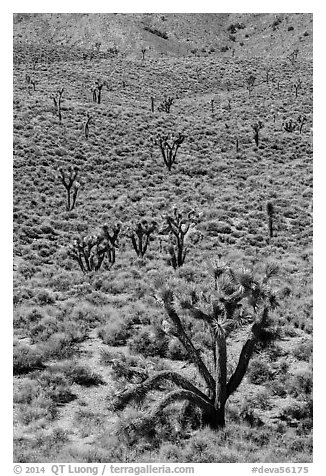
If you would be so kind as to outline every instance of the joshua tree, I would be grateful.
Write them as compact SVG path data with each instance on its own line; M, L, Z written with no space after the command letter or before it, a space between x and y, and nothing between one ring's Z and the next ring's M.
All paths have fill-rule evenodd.
M100 104L101 102L101 98L102 88L107 85L106 81L102 82L101 83L98 79L95 83L95 87L91 90L92 92L92 96L93 102Z
M269 233L269 237L272 238L273 236L273 227L274 211L274 207L272 203L267 201L266 208L268 220Z
M86 121L84 125L84 130L85 138L88 139L89 135L89 124L90 124L92 120L92 116L87 112L87 117Z
M170 113L170 109L175 99L174 97L165 97L161 104L158 107L158 111L163 112L165 112Z
M92 235L82 238L80 237L75 239L68 250L68 255L77 261L83 273L86 273L99 270L103 262L106 255L108 256L110 265L113 265L115 261L115 249L118 236L120 229L120 225L115 225L110 233L108 225L105 224L102 228L102 233Z
M160 136L155 140L155 144L158 144L160 147L164 162L170 172L172 167L176 162L176 157L178 150L180 146L183 142L186 137L182 134L180 132L177 138L173 138L172 133L170 136L166 135L162 137Z
M56 94L52 96L54 103L59 119L60 123L62 121L61 106L62 101L62 97L64 90L64 88L60 88L62 89L57 90Z
M36 81L33 79L31 79L30 82L31 85L32 83L33 89L35 92L36 90Z
M266 76L266 83L269 84L270 77L270 73L272 69L272 68L273 67L269 66L265 68Z
M146 47L142 47L141 49L142 57L143 61L145 58L145 54L147 50Z
M96 87L92 89L92 96L93 102L97 103L97 87Z
M80 185L77 181L78 173L78 167L69 167L68 172L65 172L61 166L59 169L61 181L65 188L67 192L67 197L66 210L69 211L73 210L75 206L78 193Z
M225 82L225 87L228 93L229 92L231 91L231 82L228 78Z
M299 53L299 49L296 49L287 57L291 64L294 66L296 65L298 53Z
M305 122L307 122L307 118L303 115L299 115L297 122L298 122L299 126L299 130L300 134L302 133L302 129Z
M303 88L302 87L302 83L301 79L298 79L293 85L293 87L295 91L295 95L296 99L298 97L298 93L299 89Z
M225 426L225 409L228 399L239 387L247 371L250 360L258 343L272 339L273 335L268 328L270 324L269 312L277 306L276 293L271 289L269 281L277 272L276 265L267 265L263 279L256 278L251 270L243 269L236 272L227 264L218 262L215 266L214 273L217 286L200 293L193 289L185 295L179 296L169 283L157 283L158 290L157 299L164 308L166 315L166 320L162 322L162 327L168 337L178 339L186 351L190 361L195 365L202 384L198 386L180 374L171 370L157 372L142 382L116 394L112 403L112 410L122 410L133 401L141 402L151 390L166 390L166 394L150 411L141 422L140 427L150 424L155 426L166 407L177 402L184 401L190 405L191 413L201 412L201 423L215 430ZM227 369L227 339L234 331L245 326L249 326L249 332L241 350L236 367L229 376ZM187 332L183 317L189 316L204 323L211 342L205 354L199 353ZM171 390L171 383L176 389ZM164 383L170 385L165 388Z
M169 233L170 237L169 254L170 252L170 262L174 269L181 267L184 263L188 250L185 241L186 236L189 231L190 227L193 222L192 218L194 217L194 211L190 211L185 217L184 214L178 212L175 206L171 215L166 215L164 218L166 222L166 227L163 228L162 233Z
M33 56L32 59L33 70L37 69L36 68L37 63L39 62L39 58L37 56Z
M253 91L256 80L256 77L253 75L249 75L248 79L247 77L246 80L246 87L248 91L249 97L250 97L252 91Z
M253 128L254 132L254 138L257 148L259 144L259 132L264 126L262 122L260 121L259 121L255 123L251 126Z
M100 104L101 102L101 94L103 86L107 85L106 84L106 82L99 83L101 82L99 81L97 81L97 103Z
M211 100L211 109L212 115L214 112L214 101L216 100L212 99Z
M117 224L116 224L110 228L107 224L103 225L103 236L105 240L109 243L109 246L107 252L109 260L109 262L112 266L115 263L116 255L115 249L118 247L118 238L121 228L121 224L119 223Z
M128 233L128 237L131 238L132 244L135 251L137 255L141 258L143 258L147 250L150 240L152 234L157 228L157 224L155 221L149 222L145 219L136 224L131 226Z
M283 126L284 130L291 133L297 128L298 124L294 121L293 122L291 118L290 120L283 123Z

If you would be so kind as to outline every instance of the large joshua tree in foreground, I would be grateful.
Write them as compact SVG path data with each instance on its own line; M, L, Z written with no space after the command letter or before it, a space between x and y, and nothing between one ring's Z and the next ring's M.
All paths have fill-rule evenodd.
M112 404L112 409L121 410L133 401L141 402L150 391L170 388L168 392L152 409L143 421L154 425L166 407L177 402L184 401L195 410L200 410L203 424L217 430L225 425L225 407L228 399L238 388L244 378L251 358L259 341L266 340L270 323L269 314L277 305L276 294L269 285L269 281L277 272L277 266L267 265L263 279L256 279L251 271L246 269L236 272L228 265L218 262L214 268L215 286L208 292L199 293L193 290L186 295L178 296L171 285L161 282L159 286L158 298L165 310L167 319L162 325L167 335L178 339L187 352L190 361L195 365L202 382L201 386L196 386L185 377L178 373L170 370L157 372L138 385L134 385L115 395ZM195 346L186 330L186 315L204 323L211 336L210 354L204 359ZM227 338L237 329L244 326L249 326L249 332L240 353L237 365L230 376L227 371ZM164 388L164 382L171 385ZM172 383L176 388L171 390Z

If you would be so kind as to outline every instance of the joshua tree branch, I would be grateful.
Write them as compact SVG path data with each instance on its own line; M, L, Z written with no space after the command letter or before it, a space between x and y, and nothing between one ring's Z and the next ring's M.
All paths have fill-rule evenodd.
M214 406L208 400L203 398L196 393L191 391L182 389L183 390L176 390L169 393L160 403L156 405L151 413L151 418L158 417L167 406L178 401L186 400L202 410L205 415L214 414Z
M235 392L241 383L244 376L247 370L249 362L253 354L256 343L259 341L260 333L263 328L266 321L268 315L268 311L267 307L264 307L262 314L259 320L254 323L252 327L248 338L241 351L236 369L230 378L227 385L226 394L226 398L229 398L230 395Z
M204 379L209 390L215 395L215 388L216 384L214 379L208 370L206 366L202 360L190 339L185 332L179 317L175 311L172 306L172 302L170 302L171 297L166 296L164 300L164 304L166 312L176 328L176 333L177 337L186 349L191 359L198 369L200 374Z
M209 404L208 398L185 378L176 372L167 371L163 371L156 374L145 381L127 390L122 392L116 396L112 405L114 410L122 410L131 402L135 400L140 401L144 399L148 392L156 389L165 381L169 381L195 395L204 401Z

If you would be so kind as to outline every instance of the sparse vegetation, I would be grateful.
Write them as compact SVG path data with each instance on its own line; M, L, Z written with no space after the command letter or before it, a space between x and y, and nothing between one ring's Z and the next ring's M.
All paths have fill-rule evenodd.
M312 104L312 16L308 14L39 14L14 14L13 177L14 258L13 287L14 309L14 460L19 463L66 461L78 463L116 462L120 463L181 462L308 463L312 461ZM120 404L120 410L112 411L111 403Z

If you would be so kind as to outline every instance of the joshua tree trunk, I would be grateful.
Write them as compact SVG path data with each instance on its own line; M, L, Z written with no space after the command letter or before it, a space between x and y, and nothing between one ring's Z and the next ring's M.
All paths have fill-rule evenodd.
M216 341L215 346L216 347L215 354L216 358L215 369L215 377L216 383L215 400L214 405L216 412L216 423L217 427L225 425L225 406L227 395L226 396L227 374L227 358L226 341L225 337L222 332L221 334L215 337Z

